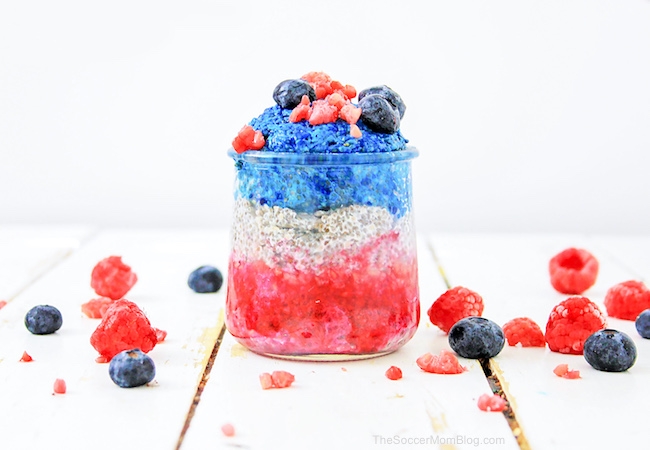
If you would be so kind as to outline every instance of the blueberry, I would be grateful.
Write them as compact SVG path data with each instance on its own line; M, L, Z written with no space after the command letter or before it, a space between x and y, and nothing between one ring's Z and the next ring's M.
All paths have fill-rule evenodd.
M401 120L403 118L406 108L406 106L401 97L394 91L386 85L381 85L365 89L358 94L358 98L360 102L365 96L375 94L379 95L387 100L392 106L398 110L400 118Z
M303 95L307 95L311 101L316 100L316 94L314 88L306 81L299 79L289 79L291 80L286 80L277 85L273 93L273 97L276 103L283 109L294 109L301 101Z
M155 365L152 359L139 349L133 349L120 352L111 359L109 366L109 374L114 383L120 387L127 388L142 386L152 381L155 376Z
M52 334L62 327L62 316L60 312L56 307L48 305L38 305L29 310L25 316L24 323L28 330L33 334L39 335Z
M191 289L198 293L210 293L217 292L221 287L223 283L223 277L220 271L214 267L207 264L196 269L189 275L188 284Z
M614 372L620 372L625 371L634 365L637 355L636 346L629 336L619 331L611 329L607 329L597 331L586 339L584 346L584 356L587 362L594 368L601 371Z
M646 339L650 339L650 309L647 309L640 313L635 322L635 326L640 336Z
M389 134L396 132L400 126L400 120L398 111L383 97L377 94L373 94L362 97L364 98L359 101L358 106L362 111L360 119L371 129L377 132Z
M452 349L461 356L470 359L491 358L499 354L504 346L505 341L503 332L500 326L493 322L485 318L476 316L471 316L460 320L453 325L449 331L448 341Z

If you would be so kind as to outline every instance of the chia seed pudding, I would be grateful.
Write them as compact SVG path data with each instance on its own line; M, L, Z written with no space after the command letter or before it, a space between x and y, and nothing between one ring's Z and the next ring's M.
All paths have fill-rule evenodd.
M398 95L384 85L359 92L359 102L355 105L356 90L351 86L338 83L322 72L311 72L300 79L281 82L273 93L277 105L268 108L240 131L229 154L235 161L236 172L234 213L226 306L226 322L229 332L242 344L255 352L278 357L319 360L359 359L388 353L404 345L415 334L420 314L415 230L413 224L410 162L418 153L400 133L399 124L405 108Z

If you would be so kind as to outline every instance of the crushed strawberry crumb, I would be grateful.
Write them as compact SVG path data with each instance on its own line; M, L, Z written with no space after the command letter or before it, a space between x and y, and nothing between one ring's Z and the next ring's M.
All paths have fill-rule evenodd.
M560 364L555 367L553 371L556 376L565 378L570 379L575 379L580 378L580 370L569 370L568 364Z
M56 379L54 383L53 388L54 393L59 394L65 394L67 390L66 382L62 379Z
M543 332L537 323L535 323L532 319L525 317L520 317L511 320L505 324L502 327L506 340L510 346L514 346L518 345L522 347L545 347L546 344Z
M430 353L425 353L416 360L417 365L426 372L440 374L459 374L467 371L467 368L460 364L455 354L447 350L443 349L439 355L434 355Z
M259 375L260 382L262 389L281 388L285 388L290 386L295 380L294 375L288 372L284 371L275 371L270 374L268 373L263 373Z
M159 329L154 327L154 329L157 339L157 343L161 343L161 342L165 341L165 340L167 336L167 332L164 330Z
M386 372L385 371L385 375L388 379L392 380L396 380L401 379L403 375L401 369L395 366L390 366Z
M496 394L491 395L487 394L482 394L479 398L477 403L480 410L484 411L493 412L498 412L503 411L506 407L506 402L503 398Z
M259 150L265 146L265 139L261 131L255 130L249 125L244 125L232 142L233 149L238 153L242 153L248 150Z
M20 360L18 361L23 362L32 362L33 360L33 358L25 351L24 351Z
M233 425L229 423L227 423L221 426L221 430L224 435L224 436L231 437L235 435L235 429Z
M428 315L432 323L437 326L443 331L447 333L456 322L466 317L473 316L481 316L484 308L483 298L475 292L461 286L457 286L448 290L436 299L428 311Z
M0 300L0 309L1 309L7 305L7 301L4 300Z
M583 354L584 343L591 334L606 327L605 317L596 304L585 297L575 296L570 297L556 305L551 312L546 327L545 338L550 350L555 352L571 354Z
M581 294L595 284L599 268L598 260L587 250L574 248L568 248L559 253L552 258L549 263L549 271L552 285L558 292L571 295L577 295Z

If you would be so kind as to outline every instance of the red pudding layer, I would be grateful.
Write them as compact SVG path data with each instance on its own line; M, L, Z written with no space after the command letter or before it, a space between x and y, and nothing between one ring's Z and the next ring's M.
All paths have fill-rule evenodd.
M416 331L420 312L416 253L413 249L407 251L397 232L391 232L372 241L354 252L346 250L337 253L326 261L301 271L270 267L263 261L246 259L246 255L232 253L229 265L226 323L231 334L242 344L255 352L288 355L335 354L363 355L396 350L408 341Z

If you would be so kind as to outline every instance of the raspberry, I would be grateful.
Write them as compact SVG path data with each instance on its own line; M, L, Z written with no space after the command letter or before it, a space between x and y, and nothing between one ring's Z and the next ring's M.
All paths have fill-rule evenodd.
M598 260L590 253L584 249L568 248L553 257L549 263L549 270L551 283L558 292L571 295L577 295L581 294L589 288L594 285L597 277L599 266Z
M102 318L108 309L114 301L113 299L106 297L100 297L98 298L92 299L86 303L82 304L81 307L82 312L89 318L98 319Z
M519 317L511 320L505 324L502 327L506 340L510 346L514 346L518 344L523 347L545 347L545 341L544 336L538 324L531 319L526 317Z
M429 317L432 323L437 326L443 331L447 333L456 322L468 316L481 316L483 311L484 306L482 297L478 294L462 286L458 286L448 290L437 299L428 310Z
M490 412L490 411L499 412L504 410L506 406L506 402L503 398L496 394L491 395L487 394L482 394L477 401L479 409Z
M108 297L114 300L122 298L133 286L137 280L137 276L131 269L131 267L123 263L120 256L111 256L99 262L93 269L91 277L91 286L99 296Z
M545 338L550 350L555 352L573 354L582 354L585 341L590 335L597 331L605 328L606 324L605 317L596 304L586 297L574 296L566 299L554 307L550 314L546 327L546 333Z
M433 355L430 353L425 353L416 360L417 365L426 372L441 374L460 374L467 370L467 369L460 364L456 356L451 352L447 350L442 350L440 355Z
M295 380L294 375L288 372L284 371L275 371L272 373L263 373L259 375L260 382L262 389L281 388L285 388L290 386Z
M157 342L157 336L156 332L145 315L135 303L125 299L116 301L109 307L97 328L90 337L90 344L101 354L102 360L109 361L117 354L123 351L138 348L146 354L153 349Z
M580 378L580 371L576 370L568 370L568 364L558 364L553 371L556 376L565 378L570 379L575 379Z
M56 379L53 386L53 390L55 394L65 394L67 390L66 382L62 379Z
M385 375L388 379L393 380L397 380L402 378L402 373L401 369L395 366L392 366L386 371Z
M605 307L609 316L633 321L646 309L650 308L650 290L641 282L631 280L620 283L612 287L608 290L604 300Z

